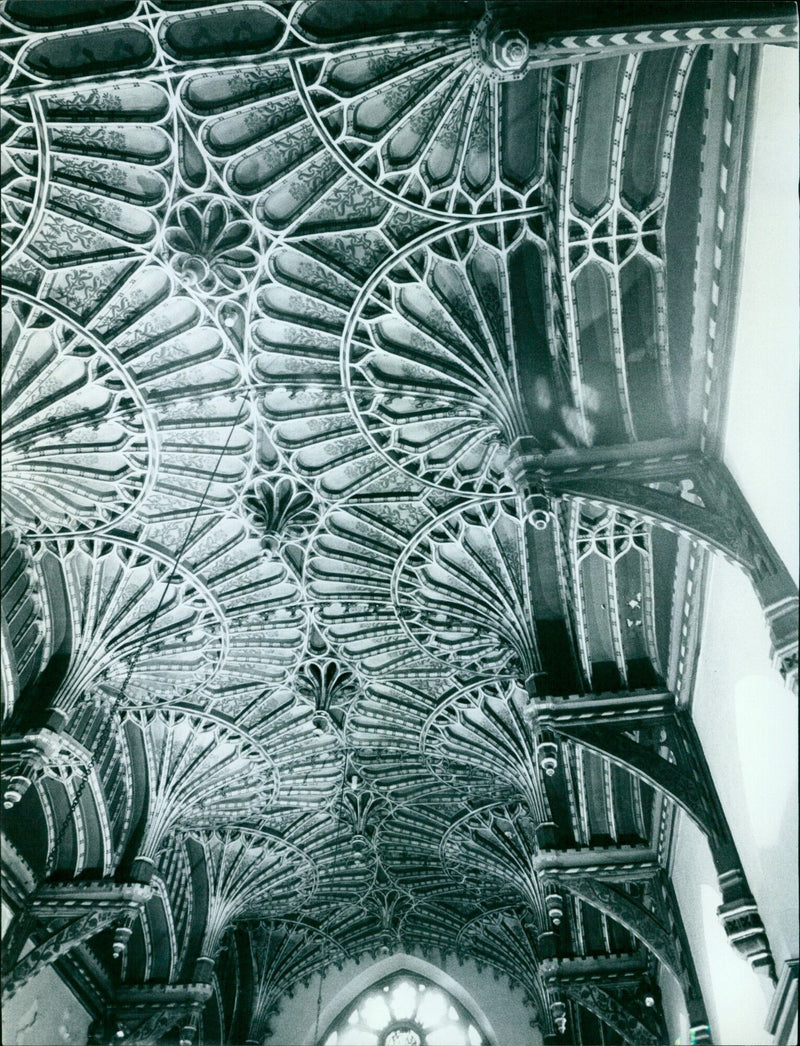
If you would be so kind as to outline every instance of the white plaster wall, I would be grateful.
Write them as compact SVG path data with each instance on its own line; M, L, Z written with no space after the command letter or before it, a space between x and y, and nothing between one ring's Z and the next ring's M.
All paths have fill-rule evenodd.
M746 874L764 921L777 963L798 955L798 896L797 701L769 662L769 638L759 604L746 577L735 568L717 559L713 567L706 625L692 714Z
M4 1003L2 1010L2 1043L6 1046L59 1046L63 1044L85 1044L91 1017L52 968L46 968L28 983L10 1000Z
M705 837L691 821L681 813L677 827L677 859L673 868L673 880L686 931L693 948L693 956L711 1027L712 1039L716 1046L756 1046L773 1042L764 1027L773 988L765 975L756 975L745 960L731 947L716 913L717 906L722 903L713 862ZM678 1012L670 1014L669 1023L673 1042L688 1043L688 1024L681 998ZM666 977L662 974L662 992Z
M374 966L374 976L369 976L367 984L384 977L383 962L366 959L359 964L353 961L346 963L341 971L333 969L323 978L321 997L319 978L314 978L307 989L299 988L292 999L284 998L280 1012L272 1021L272 1035L265 1040L265 1046L307 1046L315 1041L316 1016L319 1008L320 1016L317 1036L322 1035L330 1023L347 1003L348 987L358 978L362 978ZM479 971L475 963L467 961L461 966L453 959L437 965L438 969L457 983L467 994L474 1005L462 996L461 1001L479 1017L483 1015L493 1038L493 1046L542 1046L542 1037L538 1029L531 1028L529 1021L535 1015L524 1003L521 989L510 990L507 979L495 980L491 970Z
M60 1046L64 1044L85 1044L91 1017L53 969L48 967L33 978L9 1000L2 1005L2 1046ZM13 914L4 902L2 908L2 931L4 935Z
M763 49L744 244L744 256L725 445L725 461L758 514L759 520L797 582L798 576L798 517L800 510L798 491L798 371L800 255L798 248L798 107L798 51L791 48L768 46Z
M739 313L730 392L725 460L794 578L798 577L798 338L797 151L797 51L769 46L764 49L756 120ZM786 958L798 956L798 903L797 702L770 664L770 644L761 609L748 580L739 570L716 558L711 571L693 705L694 719L751 888L767 931L779 971ZM714 910L720 902L714 867L704 835L681 814L678 820L673 879L709 1013L714 1043L741 1046L772 1041L763 1026L772 993L768 980L753 973L728 944ZM688 1025L681 1000L667 974L661 980L671 1042L688 1042Z
M770 663L768 635L760 607L747 578L736 568L716 558L711 571L705 626L694 694L694 720L751 889L769 937L779 973L784 960L798 955L798 899L797 702ZM721 902L714 866L705 836L682 814L678 818L673 880L710 1018L714 1042L722 1046L742 1046L773 1041L763 1028L773 989L765 977L755 974L728 944L715 910ZM687 1042L681 1007L664 993L672 1041Z

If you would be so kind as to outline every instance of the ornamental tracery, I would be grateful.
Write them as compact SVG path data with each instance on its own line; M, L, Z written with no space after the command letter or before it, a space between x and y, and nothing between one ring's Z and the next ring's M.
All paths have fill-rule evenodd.
M632 863L654 860L664 803L697 791L698 759L682 746L673 755L688 783L663 801L639 778L670 780L647 731L600 749L540 718L551 695L577 701L665 685L676 537L663 557L646 512L551 489L524 454L622 447L682 432L690 395L688 342L666 336L678 312L692 310L670 285L682 112L699 115L709 67L732 73L731 105L747 80L746 42L767 31L760 23L719 32L714 47L666 45L657 32L581 61L594 44L505 25L500 7L435 3L361 5L340 2L174 4L147 0L75 7L68 22L49 6L7 0L4 218L4 414L11 479L2 504L28 565L5 573L39 645L10 644L21 682L3 711L36 720L45 701L96 765L80 770L61 752L59 791L38 782L18 812L46 820L45 870L135 878L137 855L152 861L152 897L90 929L95 963L115 944L123 988L107 1004L131 1034L155 1036L177 1027L185 1040L223 1026L245 982L225 964L255 952L251 1034L264 1035L280 996L337 961L414 945L474 956L523 983L536 1017L549 1032L579 1025L581 1004L632 1036L619 999L559 985L565 962L624 955L643 977L655 947L699 998L662 891L542 865L552 852L591 851L601 869L629 847ZM40 565L47 556L64 573L73 633L69 663L51 693L25 687L54 654L55 580ZM13 674L4 631L3 682ZM65 794L76 825L62 830ZM671 591L656 585L656 554ZM675 492L662 475L653 494Z

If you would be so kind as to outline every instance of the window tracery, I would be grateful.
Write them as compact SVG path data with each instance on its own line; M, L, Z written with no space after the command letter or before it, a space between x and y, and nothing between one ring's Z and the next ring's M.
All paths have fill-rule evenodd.
M488 1046L487 1040L466 1008L444 989L419 975L402 972L367 988L355 1002L349 1005L320 1040L320 1046Z

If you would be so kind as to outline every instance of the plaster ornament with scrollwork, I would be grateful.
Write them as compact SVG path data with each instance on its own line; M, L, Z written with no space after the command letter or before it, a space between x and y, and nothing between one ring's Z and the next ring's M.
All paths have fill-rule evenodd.
M404 628L430 656L465 671L487 676L504 675L523 681L542 669L534 621L536 613L528 580L528 548L514 499L500 502L478 503L441 514L431 525L420 528L403 551L393 573L393 593L399 618Z
M453 789L432 777L430 769L420 751L420 730L438 700L451 689L448 680L444 677L424 680L383 678L371 681L358 696L351 707L346 724L346 740L355 768L365 775L371 788L380 795L392 811L405 804L412 807L432 794L453 794Z
M541 824L552 823L553 817L541 772L537 738L525 715L528 704L527 692L515 682L463 687L446 694L427 718L420 732L420 747L428 764L436 775L473 797L520 798Z
M79 329L10 297L3 305L4 345L9 355L4 365L5 390L3 400L4 455L3 514L24 532L90 532L125 519L136 507L151 485L155 451L152 430L144 421L141 394L120 366L111 367L82 342Z
M415 254L404 248L404 261L378 268L363 287L321 263L286 248L275 248L269 264L271 279L257 296L266 317L254 326L254 378L272 382L263 402L278 444L292 452L292 459L311 480L326 461L325 493L340 497L352 490L371 489L388 468L384 483L401 481L390 472L398 468L412 490L417 482L454 491L493 493L508 485L504 475L507 448L518 436L534 432L547 442L570 439L564 420L551 408L558 398L558 371L544 358L535 396L522 396L519 354L528 349L517 344L517 325L524 321L517 308L519 274L535 260L543 242L532 237L509 258L493 244L501 232L480 226L489 243L468 231L469 250L450 236L425 245L426 236ZM553 321L543 301L541 314L531 318L543 332ZM313 406L321 416L310 428L304 417ZM345 382L341 389L337 380L339 367ZM329 290L320 302L320 283Z
M513 811L482 813L473 805L494 795L537 812L544 793L577 807L590 779L571 747L522 732L518 683L538 673L536 615L582 591L582 556L563 510L542 543L522 521L548 524L555 514L548 484L511 484L517 435L576 446L631 439L646 427L635 384L648 374L674 423L670 391L676 346L667 339L664 257L666 202L682 94L700 48L677 47L659 63L637 53L549 69L512 30L469 43L481 12L466 4L436 22L438 5L405 5L402 38L380 3L363 8L335 2L199 4L182 11L167 3L87 10L79 27L17 0L4 7L9 65L7 281L18 315L33 304L26 338L54 329L88 375L83 384L108 406L142 489L121 481L112 551L46 540L66 564L79 643L67 689L121 700L124 714L160 736L152 751L196 841L166 834L155 858L173 922L167 977L180 978L200 914L191 884L192 863L207 860L217 904L208 927L214 946L241 914L232 897L241 883L253 902L244 915L270 916L273 893L245 872L255 847L213 834L229 799L249 808L234 770L243 766L274 833L304 851L319 884L313 899L280 879L276 894L354 955L408 941L451 948L460 928L497 892L518 901L534 840ZM523 937L530 962L540 942L486 912L486 929L463 935L465 950L521 977L545 1022L554 1004L521 961ZM203 750L183 783L176 701L191 704L187 722L213 721L224 751L267 750L270 784L234 759L227 778L199 729L190 751ZM653 97L664 103L644 192L635 198L635 124ZM549 928L559 892L565 940L587 947L579 908L548 879L540 888ZM145 617L160 590L168 593L138 658L124 644L148 627L105 597L135 598L142 585ZM593 327L584 314L597 295L607 308L605 385L593 364ZM221 789L203 810L182 799L203 765ZM531 596L532 577L557 551L549 601ZM626 322L650 301L653 328L633 339ZM88 496L68 532L96 528ZM306 975L313 958L304 943L286 968ZM652 566L652 550L629 545L626 556ZM74 428L52 458L77 454ZM503 500L513 489L529 499L522 512ZM39 391L30 406L40 418L50 403ZM653 65L664 72L664 85L650 92ZM614 790L603 783L601 799L614 811ZM55 397L71 420L68 387ZM479 491L484 504L453 507ZM108 445L96 451L108 475Z
M341 748L336 736L316 728L312 709L298 696L293 687L279 686L265 690L260 687L252 691L240 708L236 695L221 695L217 707L237 706L236 724L253 742L267 752L275 768L277 786L274 807L285 811L328 809L335 800L341 779Z
M541 881L534 867L534 859L539 850L536 834L541 825L522 803L502 804L496 803L480 807L461 816L450 825L440 841L440 852L444 868L455 879L487 896L508 899L519 898L527 903L540 932L548 932L550 927Z
M258 690L283 684L295 667L302 650L307 623L299 586L293 572L279 559L266 557L242 516L211 511L194 522L192 516L150 523L142 532L141 548L168 548L172 556L181 555L181 565L210 595L226 623L225 657L213 679L209 679L203 698L214 702L224 714L236 715Z
M371 784L394 806L401 803L412 803L436 791L452 791L478 803L491 797L524 798L533 809L541 810L543 823L550 818L537 760L537 744L525 713L529 700L523 689L513 682L474 681L449 685L445 679L419 687L405 680L372 682L354 704L349 717L347 735L355 763L364 770Z
M63 269L51 282L51 294L80 315L108 280L104 271L98 279L91 266L110 263L110 271L123 272L154 243L162 202L166 196L172 145L164 122L170 105L164 86L151 82L69 85L60 91L39 93L29 98L6 96L6 108L13 129L6 148L16 174L9 197L4 200L6 215L10 220L4 238L8 283L26 286L46 280L48 270ZM29 158L33 142L39 156L36 187L32 200L25 196L31 173ZM138 122L131 123L128 110L137 114Z
M265 824L279 830L282 836L301 850L314 865L317 886L312 907L322 912L359 903L374 886L378 872L375 852L358 845L358 839L342 807L332 804L330 808L319 807L306 810L294 810L268 815ZM341 802L342 786L340 778L337 800Z
M367 675L403 672L443 674L446 668L428 655L402 625L393 606L392 579L399 557L416 528L435 519L435 510L423 502L391 503L387 505L367 504L332 510L327 514L324 527L315 536L306 569L307 589L316 606L315 619L324 637L341 656Z
M187 79L180 99L198 137L231 190L241 199L255 198L257 215L271 229L322 225L340 207L357 205L358 194L368 199L378 218L393 204L417 214L438 218L449 214L520 209L531 200L542 179L547 75L535 76L516 89L494 84L470 54L467 22L452 47L427 34L400 42L390 36L357 46L344 55L301 52L289 62L196 73ZM522 150L506 131L502 112L507 105L536 108L541 114L535 141Z

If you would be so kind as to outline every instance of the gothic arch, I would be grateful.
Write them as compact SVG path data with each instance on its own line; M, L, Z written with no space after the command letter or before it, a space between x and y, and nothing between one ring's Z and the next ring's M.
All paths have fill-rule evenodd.
M488 1017L471 994L454 978L432 963L417 956L402 952L375 962L355 977L330 1000L320 1011L319 1020L314 1019L303 1039L303 1046L318 1046L314 1031L319 1028L318 1036L331 1026L335 1021L356 999L373 985L381 982L392 975L405 973L419 975L439 986L458 1001L474 1019L487 1042L494 1046L498 1041Z

